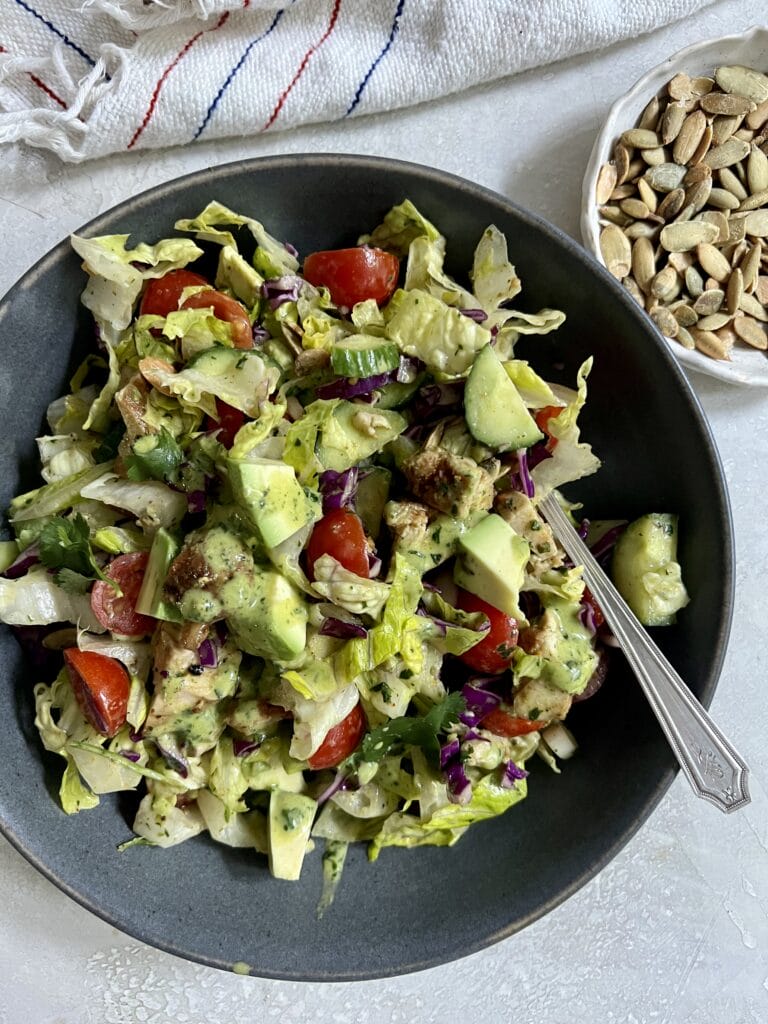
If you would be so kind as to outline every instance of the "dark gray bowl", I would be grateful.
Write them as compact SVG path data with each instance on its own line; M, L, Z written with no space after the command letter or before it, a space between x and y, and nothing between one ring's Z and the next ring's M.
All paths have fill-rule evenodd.
M367 864L363 850L352 850L335 903L319 922L315 915L321 880L319 853L310 856L298 885L272 880L262 859L199 838L167 851L138 847L119 854L115 847L130 835L119 799L106 797L99 808L68 819L55 801L61 762L43 755L33 724L32 674L5 628L0 639L4 677L0 695L0 829L22 854L62 890L113 925L159 948L223 969L244 962L256 976L333 980L369 978L417 970L469 954L518 931L575 892L610 861L647 818L672 781L676 764L633 679L619 657L602 692L575 708L569 722L581 743L579 753L557 777L541 762L533 766L528 799L502 818L473 827L454 849L385 850L376 865ZM545 376L571 383L577 366L589 353L596 357L582 431L605 462L598 476L568 489L592 517L633 517L651 509L679 512L683 573L693 599L676 627L657 633L664 651L705 705L710 702L723 658L732 614L733 561L731 520L721 466L701 409L677 365L647 320L615 281L571 239L501 196L442 172L370 157L311 155L247 161L201 171L132 199L85 226L85 234L134 232L134 242L168 235L176 218L193 215L213 198L260 218L276 236L292 241L302 252L354 243L390 206L408 196L447 234L450 271L464 273L481 230L492 222L505 232L523 284L522 308L553 306L568 312L564 328L524 346ZM0 341L4 371L11 374L18 398L0 412L0 506L37 481L33 437L39 432L47 403L65 389L69 372L92 335L77 306L84 279L77 258L63 241L16 285L0 305Z

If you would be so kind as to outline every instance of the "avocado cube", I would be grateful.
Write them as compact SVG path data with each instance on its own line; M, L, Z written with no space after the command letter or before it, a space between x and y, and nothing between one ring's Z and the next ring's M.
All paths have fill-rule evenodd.
M238 573L221 587L220 596L234 640L241 649L256 656L288 661L305 650L308 607L301 594L286 577L276 571L256 565L254 572Z
M519 595L530 554L528 542L517 534L507 522L498 515L491 513L465 533L459 540L459 552L454 569L454 580L459 586L481 598L518 621L526 621L519 607Z
M136 604L136 609L139 613L167 621L180 622L182 618L180 611L174 604L164 599L163 590L169 568L179 550L179 543L166 529L161 527L157 531L154 537L141 587Z
M227 465L230 481L236 501L243 509L267 548L273 549L314 519L314 510L291 466L270 460L262 459L243 461L229 459Z

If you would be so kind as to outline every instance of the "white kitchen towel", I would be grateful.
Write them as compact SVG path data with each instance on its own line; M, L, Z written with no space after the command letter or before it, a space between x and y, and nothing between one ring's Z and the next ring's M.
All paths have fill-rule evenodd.
M80 161L120 151L185 144L201 139L254 134L389 110L421 102L632 37L693 13L713 0L0 0L0 143L19 142L52 150L66 161Z

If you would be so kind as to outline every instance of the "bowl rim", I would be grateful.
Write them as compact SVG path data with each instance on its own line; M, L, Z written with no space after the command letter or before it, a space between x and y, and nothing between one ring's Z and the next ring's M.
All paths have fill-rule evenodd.
M442 184L471 196L480 197L533 225L550 240L591 264L591 269L646 331L649 322L626 291L584 247L556 226L498 192L463 177L426 165L374 155L337 153L294 153L242 159L208 166L151 187L97 215L78 229L79 233L94 234L128 214L193 185L248 171L255 172L300 164L318 167L354 167L377 174L395 170ZM259 977L278 980L312 982L343 982L400 976L462 959L498 943L541 919L587 884L615 858L647 821L668 790L680 768L675 763L660 774L659 780L629 825L584 870L533 911L497 930L464 944L460 952L432 955L403 964L372 969L295 971L254 966L250 972ZM713 639L710 676L698 699L708 708L720 679L731 630L734 606L735 566L733 519L722 461L702 405L680 367L660 338L655 339L660 356L687 394L694 413L698 418L706 450L715 471L716 501L722 513L725 578L720 580L723 612L720 629ZM157 949L203 965L232 972L233 963L182 948L170 938L160 939L134 928L71 885L26 846L24 840L0 814L0 832L15 849L46 878L77 903L118 930ZM61 240L18 278L0 301L0 325L10 298L21 288L27 290L52 265L72 255L68 237Z
M630 108L640 112L653 95L657 94L667 79L707 51L761 42L764 50L768 50L768 26L754 25L745 32L723 37L714 37L691 44L679 50L642 74L627 91L613 101L596 136L586 165L582 182L581 197L580 231L584 245L600 264L604 266L599 244L599 228L595 195L597 179L601 166L610 159L611 149L618 135L616 121ZM714 360L697 351L690 351L667 339L648 318L664 344L682 364L694 370L736 386L768 387L768 367L764 353L750 349L739 350L742 355L760 367L760 359L765 365L764 371L755 376L727 361Z

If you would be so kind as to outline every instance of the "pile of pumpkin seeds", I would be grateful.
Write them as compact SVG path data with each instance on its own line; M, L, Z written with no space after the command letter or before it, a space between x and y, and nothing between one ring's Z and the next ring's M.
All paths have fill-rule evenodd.
M647 312L664 335L715 359L728 360L734 345L742 343L764 351L768 349L768 109L768 76L744 66L717 67L712 78L677 74L645 108L636 127L623 132L615 144L612 160L601 167L596 188L601 228L600 249L606 266Z

